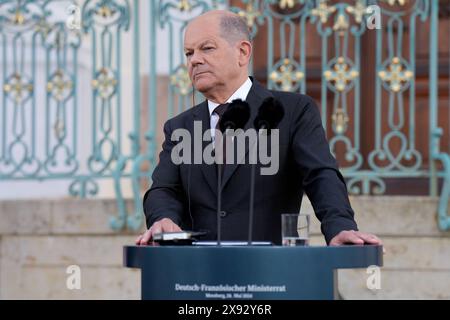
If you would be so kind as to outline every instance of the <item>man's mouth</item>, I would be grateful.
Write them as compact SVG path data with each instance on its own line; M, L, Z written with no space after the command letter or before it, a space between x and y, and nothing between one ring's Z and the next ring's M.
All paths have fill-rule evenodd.
M200 75L208 73L208 71L203 71L205 72L200 72L195 74L194 77L195 78Z

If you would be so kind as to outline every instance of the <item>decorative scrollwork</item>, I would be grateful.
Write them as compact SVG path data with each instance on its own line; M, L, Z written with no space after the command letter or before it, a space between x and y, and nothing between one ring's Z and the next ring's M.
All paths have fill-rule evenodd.
M395 169L405 171L413 171L418 169L422 162L422 156L417 150L407 149L408 141L406 137L402 132L396 130L388 133L383 139L382 149L373 150L369 155L368 160L369 166L376 171L381 172ZM400 149L395 155L391 149L391 142L395 138L400 142ZM406 161L409 165L402 164L402 161Z
M97 94L104 100L109 99L113 94L114 96L117 86L118 82L114 73L111 69L105 68L101 68L97 73L95 78L92 82L92 86Z
M349 91L353 85L355 80L359 77L359 71L355 69L352 62L347 59L343 57L339 57L336 59L331 60L328 66L327 70L325 70L323 74L329 85L331 89L335 89L339 92Z
M21 1L13 0L3 0L0 6L0 24L4 27L6 31L16 34L31 30L42 20L44 16L44 12L42 7L36 1L30 0Z
M371 194L378 195L385 194L386 186L383 180L375 176L368 175L364 175L359 177L355 177L351 179L347 182L347 186L349 193L356 195L360 195L362 194L366 195Z
M49 173L56 175L69 177L72 174L77 171L78 167L78 162L72 152L67 145L63 144L60 137L59 143L54 146L51 151L49 156L44 163L43 168Z
M333 113L332 118L333 126L333 130L338 134L342 134L346 131L348 122L349 122L349 118L346 112L341 108L337 108L335 112Z
M408 0L381 0L387 3L391 6L395 6L398 1L398 5L403 6L407 4Z
M97 143L97 144L93 154L89 157L88 162L88 167L90 171L94 173L101 174L105 172L106 170L111 169L111 165L113 161L117 159L118 150L117 149L117 144L111 139L106 135Z
M410 82L414 77L414 72L410 69L405 61L397 57L393 57L389 62L389 60L384 63L382 67L383 69L378 72L378 75L383 82L383 84L387 90L390 90L396 93L404 90L408 88Z
M321 23L324 24L328 21L329 16L335 12L337 7L333 6L329 6L327 2L329 1L327 0L319 0L318 4L315 8L311 10L311 14L316 17L318 17Z
M343 143L345 147L345 159L346 163L340 163L340 166L343 171L353 171L357 170L361 168L363 162L363 158L361 154L358 149L352 146L352 143L349 138L343 135L336 135L330 139L329 143L331 152L335 154L337 142Z
M126 30L128 29L130 21L130 6L127 0L114 1L108 0L89 0L84 3L82 10L82 25L85 32L91 27L96 24L104 26L110 26L115 25L122 27Z
M178 90L179 94L183 95L184 96L189 94L192 90L191 82L186 65L183 64L178 67L173 74L170 79L172 85Z
M279 0L279 7L282 9L289 8L293 8L295 5L295 0Z
M15 103L20 104L24 102L31 95L33 91L33 86L32 81L25 76L17 73L13 73L10 77L7 78L6 82L3 87L4 93L5 91L6 96L13 100Z
M364 16L364 15L368 13L367 11L367 7L362 0L358 0L354 6L351 6L351 5L346 8L346 11L354 16L355 20L357 23L361 23Z
M180 11L190 11L192 7L192 5L191 5L189 0L180 0L178 7Z
M44 39L46 38L50 31L52 26L50 26L52 25L45 20L46 19L42 19L36 24L35 28L36 32L42 35Z
M348 20L346 16L343 14L339 14L337 17L335 22L333 26L333 30L339 34L341 36L343 36L347 30L348 30L350 25Z
M81 177L78 177L70 184L69 189L69 193L70 195L75 197L86 198L87 195L91 196L95 196L98 193L99 189L98 184L95 180L90 177L79 176Z
M417 14L422 16L422 19L426 19L425 15L428 15L429 10L428 10L430 1L431 3L434 0L376 0L375 3L380 8L382 13L389 17L396 17L405 16L409 14L414 12ZM439 3L442 0L438 0Z
M304 72L296 62L290 59L286 58L274 65L275 70L271 72L269 78L275 85L275 87L284 91L292 91L297 89L299 82L303 80L305 76Z
M60 22L53 25L51 25L45 22L41 22L36 28L36 31L42 35L44 40L44 45L47 50L53 50L66 51L70 48L78 48L81 43L81 32L75 29L70 29L66 28L65 24Z
M252 2L249 2L247 5L245 10L240 10L238 11L238 15L244 18L247 22L248 27L252 29L255 24L255 20L259 17L261 17L261 13L259 10L255 9Z
M40 161L35 158L31 153L27 144L20 139L17 139L9 145L7 154L8 156L0 159L0 178L7 178L17 176L20 174L25 177L34 177L40 171L41 167Z
M49 93L55 100L60 101L66 100L69 96L70 97L73 91L73 82L70 76L62 70L58 69L50 78L47 84L47 90Z

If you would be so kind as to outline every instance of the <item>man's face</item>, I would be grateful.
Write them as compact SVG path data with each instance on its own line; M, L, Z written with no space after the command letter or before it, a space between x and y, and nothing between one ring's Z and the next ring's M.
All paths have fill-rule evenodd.
M239 75L241 71L239 65L239 49L238 44L233 46L228 41L221 37L219 26L217 18L204 18L192 22L188 27L186 31L184 49L187 60L188 70L190 78L195 88L202 93L207 93L233 82Z

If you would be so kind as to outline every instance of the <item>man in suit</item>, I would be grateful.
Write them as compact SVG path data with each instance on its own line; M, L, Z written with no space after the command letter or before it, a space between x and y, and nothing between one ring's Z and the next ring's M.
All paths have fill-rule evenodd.
M177 231L182 229L209 230L208 239L215 239L217 235L217 172L215 164L173 164L171 154L176 142L171 140L173 131L182 128L193 134L194 121L200 121L204 130L215 128L219 119L218 106L237 99L245 100L250 106L251 115L245 129L251 128L259 107L265 98L273 97L282 103L285 116L279 124L279 169L275 175L256 175L254 213L253 240L270 241L279 244L281 240L281 213L299 213L303 192L306 192L321 223L321 229L328 245L355 244L382 244L376 236L358 231L353 211L350 205L344 180L329 149L316 105L310 97L294 93L269 91L248 75L248 67L252 52L248 29L244 20L237 15L228 11L216 10L205 13L191 21L186 30L184 45L190 79L195 89L202 93L207 100L167 121L164 126L165 139L159 162L152 176L153 184L144 197L144 209L148 230L135 240L138 245L148 244L155 233ZM240 164L225 164L222 177L222 240L247 240L250 180L250 166L247 162Z

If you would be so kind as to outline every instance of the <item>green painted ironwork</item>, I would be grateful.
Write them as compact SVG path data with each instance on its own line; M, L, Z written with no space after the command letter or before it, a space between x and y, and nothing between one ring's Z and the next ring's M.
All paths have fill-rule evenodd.
M430 195L437 195L437 178L443 179L438 212L440 229L450 230L448 201L450 193L450 159L448 151L440 150L440 141L443 131L438 125L438 2L430 0L362 0L346 1L310 0L251 0L233 1L233 7L226 0L103 0L63 1L80 9L81 29L69 29L63 16L55 16L52 6L60 1L0 0L1 111L0 116L0 180L28 180L71 179L69 193L74 196L95 196L99 190L98 179L112 179L118 206L118 215L111 220L111 228L118 230L125 228L138 229L143 222L141 182L148 179L157 160L156 134L161 128L157 127L158 105L158 91L167 90L166 119L192 106L193 96L196 102L203 100L201 95L193 91L187 72L183 50L183 34L189 21L196 16L213 8L228 8L245 18L254 38L264 29L267 35L266 62L266 79L269 88L308 94L312 69L307 64L308 46L313 36L319 38L320 48L319 74L320 90L320 109L332 152L336 152L338 144L345 146L344 162L340 164L351 194L384 194L386 187L385 178L426 177L430 179ZM416 145L417 116L416 103L416 30L426 23L430 23L429 62L430 73L429 84L429 169L424 166L423 155ZM361 135L362 117L365 105L361 90L363 37L369 32L373 33L375 110L374 115L374 147L368 154L363 152ZM91 76L90 90L91 104L81 107L78 86L80 46L89 41L91 48ZM131 34L133 45L129 48L132 60L131 81L133 98L127 106L122 103L123 88L131 84L123 79L122 37ZM382 29L371 30L366 27L374 6L380 10ZM91 150L86 160L80 155L81 132L89 131ZM133 210L128 213L122 184L130 180L133 197ZM168 82L164 85L157 73L158 59L164 59L168 64ZM132 129L125 138L122 133L124 113L132 116ZM38 74L38 51L43 53L45 74ZM40 127L37 119L44 116L44 143L38 141ZM81 110L90 112L91 124L79 119ZM45 97L37 96L37 86L45 82ZM142 106L141 89L148 92L148 104ZM169 55L158 58L157 52L165 45ZM141 77L148 74L148 86L143 89ZM124 138L131 146L130 151L124 151ZM399 151L395 153L391 148L393 142L397 143ZM142 61L148 61L148 70L142 70ZM146 120L142 119L142 109L146 108ZM37 156L41 148L45 149L44 156ZM149 25L142 30L143 20ZM443 163L439 170L436 162Z
M450 222L449 209L448 205L450 196L450 154L440 151L440 139L443 133L442 129L438 127L437 118L438 120L438 111L437 107L438 103L438 38L439 31L438 22L438 2L434 0L431 6L430 51L430 62L429 66L430 70L430 118L430 154L433 161L430 165L431 175L431 191L434 196L437 192L436 181L436 168L434 161L440 161L443 166L443 184L438 207L438 225L441 230L450 230ZM449 87L449 95L450 93L450 85Z

